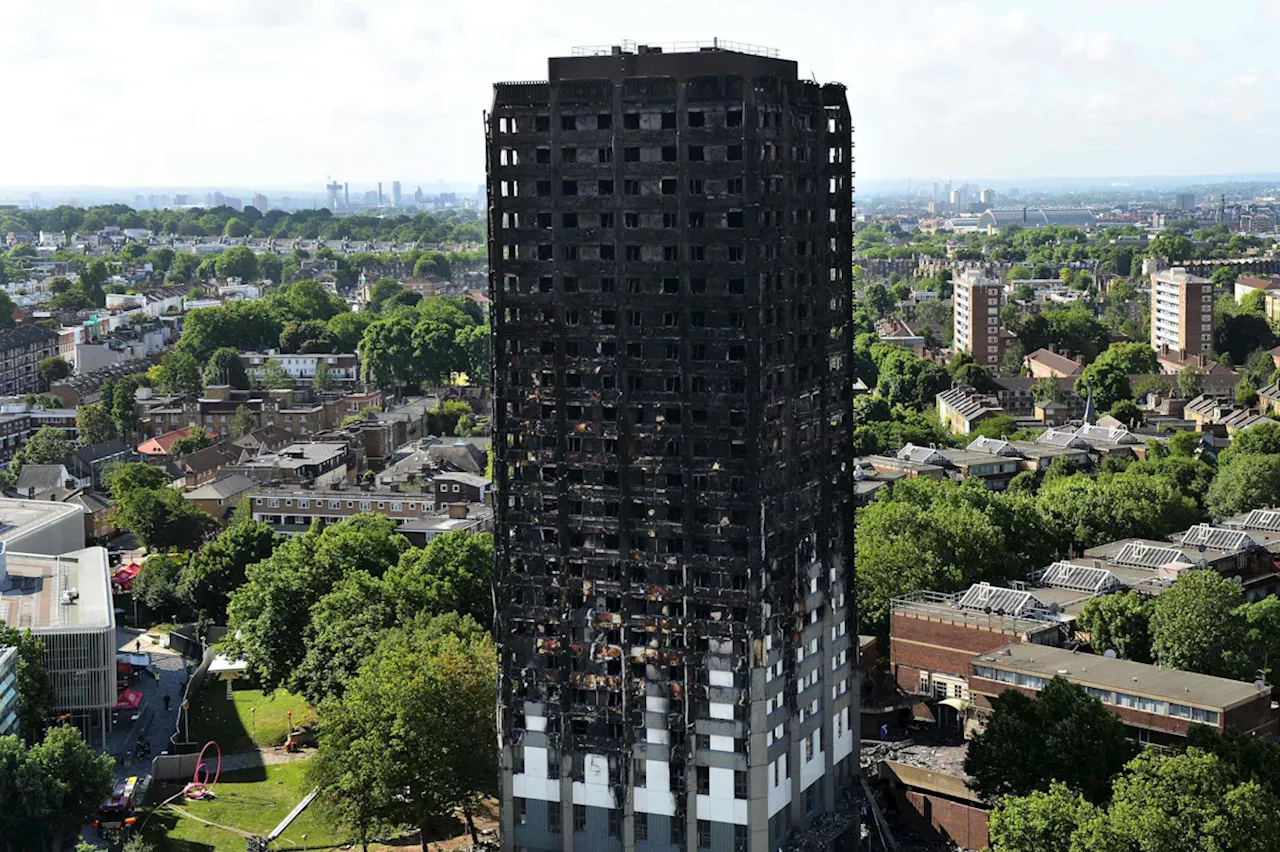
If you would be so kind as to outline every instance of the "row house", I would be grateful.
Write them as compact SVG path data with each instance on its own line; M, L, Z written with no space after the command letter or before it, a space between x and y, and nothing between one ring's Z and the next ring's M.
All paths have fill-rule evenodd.
M38 393L44 390L36 370L40 360L58 355L58 336L55 332L36 326L25 326L0 332L0 395L7 396Z

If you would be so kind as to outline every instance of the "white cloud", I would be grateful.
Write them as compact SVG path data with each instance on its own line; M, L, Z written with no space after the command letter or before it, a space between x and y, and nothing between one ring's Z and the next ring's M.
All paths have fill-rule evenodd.
M566 54L573 45L719 36L779 47L808 76L847 83L855 120L859 177L1021 176L1245 171L1269 168L1280 116L1264 94L1274 88L1278 66L1256 15L1224 15L1221 8L1185 0L1157 3L1078 0L1067 7L1036 2L827 0L784 6L762 0L650 0L639 20L627 6L584 7L569 0L443 5L410 0L149 0L107 5L86 0L5 0L0 35L0 79L6 80L6 114L39 118L7 130L0 160L0 184L97 184L319 185L328 173L345 180L482 180L482 113L491 103L493 81L542 78L548 55ZM1280 14L1280 1L1253 6L1255 12Z

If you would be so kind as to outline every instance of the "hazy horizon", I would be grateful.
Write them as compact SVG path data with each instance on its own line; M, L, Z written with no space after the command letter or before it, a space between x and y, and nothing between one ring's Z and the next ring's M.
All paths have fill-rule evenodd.
M1134 175L1255 174L1271 167L1280 109L1267 94L1280 77L1280 64L1268 42L1280 14L1277 0L1242 0L1232 11L1189 0L1078 1L1068 7L983 0L905 4L883 0L819 0L791 10L757 0L646 3L643 32L625 7L602 7L587 14L566 3L525 4L494 0L482 12L395 0L231 0L213 7L198 0L145 0L117 7L76 0L9 0L0 41L0 76L10 82L8 115L29 117L6 136L0 186L213 187L322 187L326 176L363 186L431 173L448 182L478 185L484 174L482 115L491 102L493 81L544 78L548 55L567 55L575 45L713 38L768 45L798 62L802 76L847 84L856 128L856 167L861 185L988 174L1015 181L1056 174L1059 180Z

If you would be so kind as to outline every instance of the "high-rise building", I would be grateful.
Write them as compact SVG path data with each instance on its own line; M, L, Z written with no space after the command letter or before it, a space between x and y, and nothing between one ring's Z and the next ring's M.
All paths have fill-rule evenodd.
M1194 210L1196 206L1196 197L1194 193L1189 192L1177 193L1176 200L1176 206L1179 211L1187 211Z
M497 84L487 126L491 296L494 347L496 518L504 850L771 850L806 833L822 850L857 818L858 808L840 800L857 783L859 694L852 558L850 255L852 214L851 123L844 86L799 79L796 64L768 51L718 44L692 53L642 47L550 59L548 82Z
M1155 271L1151 276L1152 284L1151 313L1151 345L1158 351L1163 349L1186 356L1204 355L1212 349L1214 317L1214 285L1210 279L1190 274L1184 266Z
M1004 288L999 280L988 278L973 270L966 270L953 285L953 347L957 352L968 351L977 363L988 369L1000 366L1003 354L1004 336L1001 331L1000 311L1003 306Z
M393 181L391 190L392 206L396 208L400 207L402 203L402 194L401 183L398 181Z
M996 194L993 189L988 188L981 191L980 198L981 204L985 205L988 209L995 204Z
M255 193L252 198L252 206L257 209L260 213L264 213L268 212L269 206L268 198L263 193Z

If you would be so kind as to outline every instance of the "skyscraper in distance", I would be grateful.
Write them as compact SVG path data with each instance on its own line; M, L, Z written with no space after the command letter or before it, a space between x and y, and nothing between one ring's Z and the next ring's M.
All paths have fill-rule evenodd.
M401 207L402 201L402 194L401 183L395 180L392 184L392 206L396 208Z
M494 356L495 550L499 614L503 846L509 850L771 850L804 834L826 849L858 814L840 799L857 782L859 705L850 476L852 131L844 86L799 80L796 64L768 50L716 43L688 53L631 46L550 59L547 82L498 84L487 122L490 267Z

